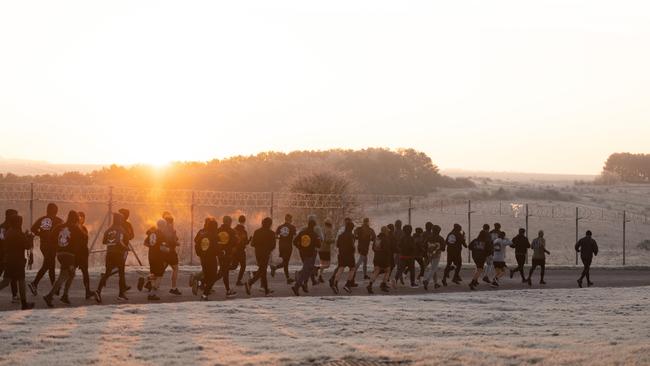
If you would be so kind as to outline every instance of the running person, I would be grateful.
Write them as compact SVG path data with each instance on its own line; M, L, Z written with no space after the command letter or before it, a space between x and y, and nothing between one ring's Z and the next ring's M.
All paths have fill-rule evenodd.
M506 251L507 247L511 246L512 242L505 238L505 232L501 231L498 238L493 242L493 261L495 269L495 276L492 282L492 287L499 287L499 280L505 273L507 267L506 264Z
M285 218L285 223L277 227L276 231L276 235L278 239L279 252L279 256L282 260L281 265L270 265L271 271L271 276L274 277L277 269L281 267L283 268L287 284L292 284L295 279L290 278L288 268L293 249L293 241L296 235L296 228L292 223L292 215L286 213Z
M345 227L344 231L337 238L336 246L338 249L338 265L331 288L335 294L339 294L338 283L340 276L344 273L345 267L349 269L347 280L343 288L347 293L351 293L352 285L356 271L354 254L355 248L355 236L353 232L354 228L354 224L352 222L348 222Z
M545 264L546 254L551 254L546 248L546 241L544 237L544 231L540 230L538 233L538 237L534 239L531 245L533 250L532 261L532 265L529 274L528 278L528 282L529 286L532 285L532 275L536 267L540 265L541 271L540 285L541 284L543 285L547 283L544 281L545 269Z
M90 287L89 270L88 272L89 264L89 254L88 241L89 237L88 230L85 225L86 216L84 212L78 211L79 221L79 227L83 234L81 244L78 249L79 249L77 254L75 258L76 262L76 268L80 269L82 273L83 283L86 292L85 296L86 300L90 299L94 297L94 293Z
M318 279L319 283L324 283L323 274L326 269L330 268L331 264L332 247L335 243L336 239L336 233L333 226L331 221L328 217L324 222L323 237L323 241L318 253L320 262Z
M527 282L524 271L524 266L526 262L527 258L527 252L530 247L530 243L526 235L526 230L522 228L519 229L519 234L512 239L512 243L511 247L515 248L515 257L518 265L516 270L510 270L510 278L513 278L515 272L519 272L523 283Z
M118 300L123 301L128 300L125 293L126 291L124 257L124 252L127 250L125 238L129 235L125 232L123 217L120 213L113 213L113 224L104 233L102 243L107 246L107 250L105 260L105 271L101 278L97 289L95 292L96 301L100 304L102 300L101 293L102 289L105 287L107 280L114 269L118 269L119 283L119 289Z
M246 218L243 214L238 217L238 223L234 229L237 234L238 244L236 248L233 253L233 261L230 270L236 270L239 266L239 273L237 279L236 286L244 286L242 280L246 270L246 247L250 241L246 224Z
M371 274L368 286L366 287L369 294L373 294L373 284L379 276L383 273L383 278L380 287L381 291L385 292L389 291L387 283L389 281L391 272L390 269L392 263L391 240L389 230L386 226L383 226L372 247L374 253L373 264L373 273Z
M313 272L316 255L316 251L321 245L320 236L316 233L315 228L317 224L315 220L310 219L306 228L302 229L294 239L294 245L298 248L301 259L303 263L303 268L299 271L297 281L291 288L295 295L299 297L299 289L302 288L304 292L308 292L306 290L307 283Z
M363 279L365 280L369 279L367 272L367 266L369 249L372 244L376 241L376 234L374 230L370 227L370 222L369 218L363 218L363 224L355 230L355 237L358 242L357 249L359 257L355 265L355 271L354 276L352 282L355 283L356 281L356 272L363 264Z
M247 293L250 295L250 288L259 278L261 281L261 285L264 290L265 296L269 296L274 292L269 289L267 277L267 268L270 260L271 254L275 248L276 242L275 232L271 228L273 222L270 217L267 217L262 220L262 227L258 229L254 232L251 245L255 250L255 255L258 267L258 269L250 280L245 284Z
M150 274L145 284L144 278L140 278L138 284L138 290L142 291L142 287L145 287L150 290L147 298L150 301L156 301L160 300L158 293L160 283L165 271L167 264L165 263L164 256L160 249L163 244L167 240L165 235L167 223L164 219L160 219L157 223L156 227L150 228L146 233L147 235L143 244L148 248L148 255L150 270Z
M16 213L8 216L6 222L3 244L4 246L4 275L3 279L0 283L0 291L15 281L20 296L21 310L28 310L34 308L34 303L27 302L25 279L25 268L26 262L25 255L25 251L31 249L33 243L28 235L22 231L22 217Z
M576 252L580 252L581 259L584 267L583 271L580 277L577 282L580 288L582 288L582 281L586 276L588 288L594 284L594 283L590 281L590 269L593 258L593 256L597 256L598 252L598 246L596 242L592 237L592 232L587 230L586 236L581 239L576 243L575 248Z
M58 210L58 206L53 203L49 203L46 210L47 214L36 221L31 228L31 232L40 238L40 250L43 255L43 262L35 278L28 286L33 295L36 296L38 285L43 276L48 273L51 284L54 284L56 275L55 271L56 261L56 244L50 234L55 227L62 224L63 220L57 216Z
M203 293L201 296L201 300L207 300L214 284L217 280L218 263L217 259L218 251L218 243L217 234L218 226L217 221L207 217L205 224L204 229L200 230L195 239L195 251L200 260L203 277L202 284Z
M398 278L402 284L404 283L401 274L399 274L400 262L400 253L401 249L400 247L402 240L404 236L404 232L402 228L402 220L396 220L394 224L394 229L393 233L394 241L394 248L393 246L394 252L393 254L394 258L394 265L396 268L395 276L393 282L393 287L396 288Z
M465 235L460 224L454 224L453 230L448 234L446 239L447 257L447 264L444 271L442 282L444 286L447 286L447 279L452 269L454 270L454 275L452 282L459 284L462 280L459 274L462 266L462 247L468 248L467 247Z
M82 231L79 219L79 215L75 210L70 210L65 223L54 228L52 235L57 245L57 259L60 264L60 272L50 292L43 297L48 307L53 307L53 295L59 293L61 287L65 285L63 294L60 299L63 303L70 305L68 294L70 286L74 277L76 269L76 258L79 254L83 242L88 240L86 234Z
M0 275L4 274L8 264L5 263L5 245L4 243L6 232L10 229L9 220L10 217L18 214L17 210L11 209L7 209L5 212L5 218L4 222L0 226ZM11 281L12 303L17 302L18 300L18 288L17 281Z
M176 249L179 245L179 239L176 231L174 228L174 217L168 212L163 212L163 218L167 223L164 235L166 240L161 244L160 249L164 262L172 268L171 281L171 288L169 292L171 294L179 296L183 294L178 290L177 283L179 271L179 257Z
M403 234L399 246L400 253L398 270L396 276L396 278L402 279L403 274L406 269L408 269L410 277L410 288L417 288L418 286L415 281L415 261L416 247L414 239L412 236L412 225L405 225L403 228Z
M230 288L229 275L230 265L234 251L238 244L237 233L232 228L232 218L229 216L224 216L222 220L222 224L217 231L217 242L219 251L218 258L220 273L219 275L223 281L226 292L226 297L229 298L234 297L237 293Z
M434 284L435 290L441 286L438 283L438 274L437 274L442 252L445 251L445 239L440 235L441 227L437 225L433 225L430 221L425 224L424 240L425 248L425 267L427 268L423 282L424 289L428 291L428 286L433 278Z
M413 236L416 250L414 260L418 263L419 267L419 272L417 278L418 282L424 276L426 265L425 259L426 253L426 246L425 241L424 232L422 228L419 227L415 229L415 233Z
M479 283L478 281L483 273L487 257L493 254L493 249L489 232L489 231L484 228L479 234L479 236L470 243L469 248L471 252L472 258L476 266L475 272L469 286L471 290L475 290Z

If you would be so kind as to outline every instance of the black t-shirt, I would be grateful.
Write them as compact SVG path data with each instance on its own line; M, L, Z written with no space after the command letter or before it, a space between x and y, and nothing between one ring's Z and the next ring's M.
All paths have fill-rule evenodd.
M276 232L275 232L279 240L279 245L282 247L291 247L291 246L296 235L296 227L289 223L285 223L277 227Z
M194 240L195 244L195 251L197 255L203 261L216 258L218 252L217 241L217 237L216 232L211 232L205 229L201 229L197 234Z
M316 252L316 248L318 248L321 246L319 234L318 236L313 229L305 228L294 238L294 245L298 248L300 255L302 258L315 256Z
M355 246L354 245L355 237L353 233L349 231L345 231L339 235L337 239L337 247L339 251L339 255L349 257L354 255Z
M32 233L33 233L40 238L41 245L43 245L46 247L50 247L55 248L56 240L50 236L54 228L64 223L62 219L57 216L53 217L47 216L43 216L36 221L33 225L31 229Z
M254 232L251 245L255 248L256 255L267 256L275 249L275 245L276 235L274 231L270 229L262 227L258 229Z
M127 235L125 231L124 226L120 225L113 225L106 230L104 234L103 240L103 244L107 245L107 253L114 253L116 252L123 253L127 250L126 243L126 239Z

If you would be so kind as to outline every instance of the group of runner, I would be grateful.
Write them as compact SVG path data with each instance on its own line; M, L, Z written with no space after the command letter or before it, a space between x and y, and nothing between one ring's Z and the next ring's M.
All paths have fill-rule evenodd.
M281 269L294 294L309 293L309 287L325 283L326 270L332 267L332 254L336 247L337 261L327 281L333 293L338 294L344 278L343 289L348 294L358 287L357 276L361 271L368 294L374 294L375 283L379 282L379 291L386 292L403 284L406 275L411 288L437 288L448 285L447 279L456 284L461 284L462 250L467 247L476 266L468 288L476 290L481 280L495 288L508 272L511 279L518 272L522 282L531 285L534 271L540 266L540 284L544 284L546 257L549 253L543 231L530 243L524 228L510 240L497 222L490 228L486 223L476 238L468 242L461 225L456 224L445 237L441 236L442 228L428 221L423 228L402 225L400 220L382 227L377 234L366 217L356 228L352 218L346 218L338 231L330 219L325 219L321 227L315 214L308 216L306 226L299 230L293 223L293 217L287 213L283 223L273 230L273 220L269 217L263 218L260 228L249 235L245 216L239 216L235 227L231 216L224 216L219 223L217 218L208 217L194 239L194 249L201 262L201 271L190 276L190 285L193 294L207 301L216 282L222 280L227 298L237 295L230 285L230 272L239 268L236 286L243 286L248 296L258 280L266 297L272 294L267 276L269 270L272 277ZM0 290L11 285L13 301L20 301L23 309L31 309L35 305L27 301L26 288L36 297L41 279L48 274L52 287L43 298L48 307L53 307L53 296L60 296L61 303L70 304L68 293L77 269L82 271L86 298L102 303L102 290L111 276L118 273L119 281L118 301L128 301L126 293L132 288L125 283L125 264L134 234L127 209L121 209L112 215L112 224L103 234L102 243L106 246L105 269L95 290L91 289L88 271L89 247L84 213L71 210L65 221L58 217L58 207L50 202L46 215L35 221L30 230L23 232L21 216L13 209L7 210L5 220L0 226L0 273L4 274ZM154 227L147 230L144 245L148 248L149 274L138 279L137 289L148 292L148 301L158 301L161 281L168 266L172 268L170 294L182 295L178 287L179 239L174 228L173 216L165 211ZM577 283L582 288L584 278L591 287L589 270L593 256L598 254L598 247L589 230L585 237L576 243L575 250L581 253L584 269ZM34 236L39 236L43 263L32 282L25 282L25 268L32 253ZM257 269L254 273L246 272L246 254L248 244L253 248ZM289 272L289 264L295 247L303 265L293 276ZM517 268L508 269L506 259L506 248L514 248ZM527 275L523 270L532 249L532 265ZM374 253L372 273L368 271L368 260L370 249ZM278 244L279 261L274 264L271 257ZM446 251L446 265L439 271L442 253ZM60 265L59 277L55 272L56 260Z

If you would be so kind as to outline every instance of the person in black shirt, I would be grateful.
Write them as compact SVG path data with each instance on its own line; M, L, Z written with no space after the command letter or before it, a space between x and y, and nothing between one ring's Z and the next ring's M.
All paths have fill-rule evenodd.
M162 217L167 223L164 234L166 240L161 244L160 249L164 262L172 268L171 281L171 288L169 292L171 294L179 296L182 294L177 286L177 282L179 271L179 257L177 252L177 248L179 245L179 239L176 231L174 227L174 217L167 211L162 213Z
M40 249L43 256L43 262L33 282L29 283L28 286L33 295L36 296L38 285L43 276L48 273L51 284L54 283L56 276L55 272L56 258L56 244L50 234L55 227L62 224L63 220L57 216L58 210L58 206L52 202L47 205L46 215L40 218L32 225L31 232L40 238Z
M364 218L362 226L358 227L355 231L355 237L358 242L357 249L359 257L355 265L355 275L352 282L355 282L356 276L356 271L363 266L363 276L364 280L369 279L367 272L367 266L369 249L372 244L376 241L376 234L374 230L370 227L370 222L369 218Z
M394 266L396 267L395 276L393 282L393 287L396 288L396 284L398 279L403 285L402 273L399 273L400 263L400 250L401 250L400 246L402 242L402 238L404 237L404 232L402 226L402 220L396 220L394 226L393 236L394 240L394 248L393 246L394 254L393 252L394 258Z
M454 275L452 282L459 284L462 280L459 274L462 264L462 247L468 248L467 247L465 235L460 224L454 224L454 228L448 235L446 239L447 258L447 262L442 281L443 285L447 287L447 279L452 268L454 269Z
M527 251L531 246L529 241L526 235L526 230L522 228L519 229L519 234L512 239L512 243L511 247L515 249L515 256L518 266L516 270L510 270L510 278L513 278L515 272L519 272L523 283L525 283L528 281L525 276L524 270L524 266L526 262L527 258Z
M368 294L373 294L373 283L383 271L383 279L380 286L381 291L385 292L389 292L387 282L390 278L390 268L392 261L392 255L390 246L391 244L391 240L388 228L383 226L379 234L372 247L374 253L373 264L374 268L367 288Z
M124 252L128 250L126 243L126 238L128 234L125 229L123 216L119 213L113 213L113 224L104 233L102 242L107 248L105 260L105 271L101 278L97 289L95 292L95 296L98 303L102 302L101 292L114 268L118 270L119 282L119 289L118 300L123 301L129 300L126 296L126 291L124 257Z
M336 243L338 250L338 264L336 273L334 275L334 280L331 287L334 293L338 293L338 282L341 275L344 271L346 267L349 269L347 281L344 286L344 290L348 293L351 293L352 285L356 271L354 254L355 248L355 236L353 232L354 228L354 224L351 222L347 222L343 232L338 235Z
M285 218L285 223L277 227L276 234L279 241L279 256L282 260L282 263L278 265L270 265L271 272L271 276L274 277L275 273L278 268L283 268L287 284L292 284L294 281L289 275L288 267L291 257L293 249L293 241L296 234L296 228L292 223L292 215L286 213Z
M214 284L217 280L218 261L217 260L218 251L217 236L218 225L216 221L210 218L207 218L205 224L204 229L200 230L195 238L195 251L200 260L202 270L203 280L201 299L205 301L207 300Z
M238 219L238 223L234 229L237 234L238 242L237 246L233 252L233 258L230 270L236 270L239 266L239 273L237 279L236 286L244 286L242 280L246 270L246 247L250 240L246 226L246 218L244 215L240 215Z
M493 254L493 248L489 231L485 228L478 234L480 235L469 244L469 249L476 266L475 272L471 282L470 282L469 286L471 290L475 290L479 283L478 281L484 271L486 259Z
M12 209L7 209L5 212L5 218L4 222L0 226L0 275L4 274L6 267L5 262L4 251L5 253L4 246L5 235L9 227L9 217L19 214L16 210ZM18 288L17 281L11 281L12 302L18 301Z
M255 250L255 255L258 266L258 269L250 280L246 284L247 293L250 295L250 288L259 278L261 281L261 285L265 292L265 296L269 296L273 291L269 289L267 278L267 269L271 254L275 248L275 242L276 240L275 233L271 228L272 224L272 220L269 216L262 220L262 227L258 229L254 232L251 245Z
M402 279L402 275L407 268L410 276L410 288L417 288L418 286L415 281L415 257L417 250L415 242L412 236L412 225L405 225L403 228L403 234L399 246L400 253L398 271L396 275L396 278Z
M32 309L34 304L26 301L25 272L26 261L25 256L25 251L31 249L33 244L30 237L25 233L22 232L22 217L16 214L7 217L7 223L3 241L5 265L4 270L4 277L0 284L0 290L5 288L15 281L17 283L22 309L25 310Z
M238 244L238 240L237 233L231 228L232 222L232 218L229 216L224 216L222 220L222 224L217 231L217 240L219 252L218 257L220 272L220 276L223 281L226 292L226 298L234 297L237 293L231 289L229 279L230 264L232 260L233 252Z
M89 267L89 254L88 241L89 237L88 230L85 226L86 217L84 212L78 211L79 221L79 227L83 234L81 243L78 254L75 259L76 263L76 268L80 269L82 273L83 281L86 293L85 298L87 300L94 297L94 292L90 288L90 282L88 269ZM66 284L66 286L70 286Z
M85 234L82 230L79 223L79 216L76 211L70 210L65 223L54 228L52 232L52 237L56 244L57 258L60 264L60 273L51 290L48 294L43 297L48 307L53 307L52 299L54 294L59 292L60 288L65 284L63 296L59 299L66 304L70 304L68 293L70 285L75 274L76 266L76 258L80 252L80 248L83 244L84 240L87 240L87 235L84 239Z
M306 228L301 230L294 239L294 244L298 249L303 265L302 269L299 271L297 281L291 288L295 295L299 297L299 290L301 287L305 293L307 282L310 278L314 270L314 266L316 257L316 250L321 246L320 237L315 231L316 221L312 219L310 219Z
M590 268L593 258L593 256L597 256L598 252L598 246L596 242L592 237L592 232L587 230L586 236L581 239L576 243L575 248L576 252L580 252L581 259L584 267L581 275L577 282L580 288L582 288L582 281L586 276L588 288L594 284L590 280Z

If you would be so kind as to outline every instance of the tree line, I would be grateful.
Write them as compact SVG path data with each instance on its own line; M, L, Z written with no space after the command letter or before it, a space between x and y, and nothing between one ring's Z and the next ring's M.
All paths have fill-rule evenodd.
M617 180L629 183L650 183L650 154L615 153L610 155L605 164L601 176L601 180L611 181L612 180Z
M226 191L282 191L295 182L295 178L306 173L343 174L358 186L359 191L376 194L427 194L438 188L472 187L473 183L469 179L447 177L441 174L431 158L422 152L411 149L368 148L360 150L335 149L323 151L265 152L249 156L236 156L225 159L216 159L206 162L174 162L162 170L147 165L123 166L113 165L85 174L77 172L29 176L18 176L10 173L0 176L0 183L12 183L27 182L61 184L106 185L151 188L211 190Z

